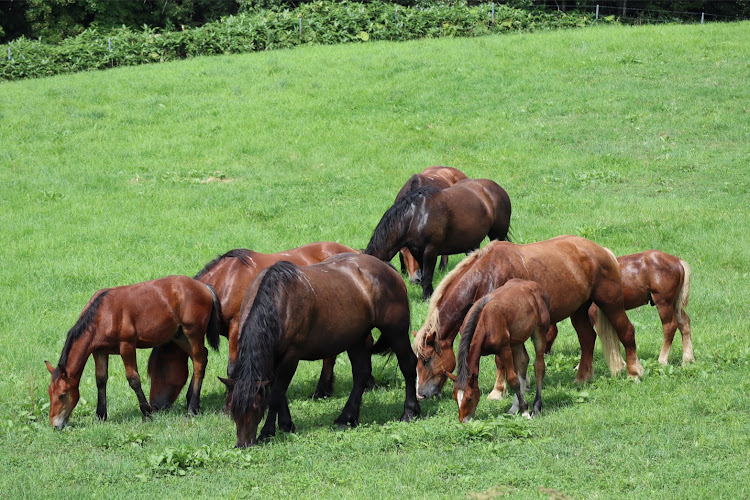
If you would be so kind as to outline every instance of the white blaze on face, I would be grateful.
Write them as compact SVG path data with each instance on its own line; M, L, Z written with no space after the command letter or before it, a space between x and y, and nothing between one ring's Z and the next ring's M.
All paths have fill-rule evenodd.
M457 401L459 408L461 408L462 402L464 395L464 391L462 390L458 390L457 393Z

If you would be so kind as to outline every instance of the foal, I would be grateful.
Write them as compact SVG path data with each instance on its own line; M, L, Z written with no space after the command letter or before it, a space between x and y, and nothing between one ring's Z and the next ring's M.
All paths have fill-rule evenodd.
M57 368L45 361L52 378L48 391L50 398L50 423L54 428L63 429L79 399L79 382L88 357L94 355L98 400L96 414L102 420L107 419L106 387L108 375L108 355L119 354L122 358L129 384L138 397L140 409L144 416L149 416L153 409L146 399L142 389L136 361L136 348L149 348L173 341L189 354L193 362L193 378L190 390L192 396L188 409L189 413L198 413L200 391L207 361L207 350L204 345L205 336L213 349L218 350L222 322L220 304L213 288L186 276L170 276L161 279L101 290L94 295L82 312L79 319L69 331Z
M545 335L550 325L549 298L538 283L519 279L511 279L502 286L481 299L471 308L462 325L458 361L458 376L445 372L455 382L453 394L459 408L459 420L463 423L473 418L479 399L478 375L481 355L496 354L501 359L506 378L516 395L509 413L528 413L528 404L524 397L529 358L523 343L531 337L534 343L536 355L534 365L537 389L533 407L533 415L538 416L542 407L541 389L545 371L544 353L545 349Z

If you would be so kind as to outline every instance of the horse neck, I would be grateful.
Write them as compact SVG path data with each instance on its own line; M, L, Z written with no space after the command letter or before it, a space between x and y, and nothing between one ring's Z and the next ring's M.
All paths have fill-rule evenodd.
M85 367L87 361L92 352L91 346L94 335L94 327L92 326L77 339L73 341L63 367L71 379L79 380Z
M383 217L375 229L372 236L365 253L374 256L383 261L390 261L400 249L406 246L408 231L416 210L415 206L411 205L408 209L388 217L388 211Z

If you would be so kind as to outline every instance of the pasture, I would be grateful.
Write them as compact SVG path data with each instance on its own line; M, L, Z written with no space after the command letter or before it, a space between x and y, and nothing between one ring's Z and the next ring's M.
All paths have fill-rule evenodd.
M750 191L750 23L680 26L612 27L518 35L319 47L220 57L0 84L0 281L3 299L0 314L0 488L7 497L403 497L554 498L745 497L750 494L747 465L750 461L750 250L748 246ZM569 233L587 237L620 255L655 248L680 256L693 267L690 306L696 364L682 367L679 333L667 368L657 364L663 331L655 310L647 306L628 313L636 329L637 352L647 372L639 383L610 375L598 346L594 354L594 380L580 387L573 381L580 350L573 328L565 321L547 364L541 417L532 421L503 416L511 401L485 401L494 380L494 362L483 358L476 421L460 426L449 382L441 400L422 401L422 418L408 424L396 422L403 404L403 382L393 360L375 357L373 372L380 387L364 395L360 427L342 433L331 425L350 393L351 371L344 355L337 360L335 396L323 401L310 401L321 363L301 363L288 395L298 432L244 451L234 450L235 424L222 412L227 344L209 355L200 416L186 417L184 391L175 407L144 422L118 356L110 358L109 421L96 421L96 387L91 359L81 380L81 400L63 432L49 427L46 359L56 364L68 331L95 290L176 274L195 275L210 259L235 247L270 252L327 239L361 249L408 176L434 164L451 165L476 178L490 177L506 189L512 201L511 238L521 244ZM427 310L419 286L408 284L413 330L421 326ZM144 387L148 350L137 353ZM449 271L464 256L452 256Z

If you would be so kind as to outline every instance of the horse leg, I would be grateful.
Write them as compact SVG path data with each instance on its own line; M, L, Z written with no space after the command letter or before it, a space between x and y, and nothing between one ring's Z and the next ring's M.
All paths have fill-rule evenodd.
M511 345L511 349L516 372L519 382L519 388L516 392L511 410L515 408L514 415L519 409L523 415L528 416L528 404L525 398L525 392L526 388L529 383L528 372L529 357L524 344L519 344Z
M420 406L417 398L416 383L417 359L411 347L408 331L408 319L405 320L406 328L380 328L382 335L387 335L390 346L392 350L396 355L400 370L405 380L405 396L404 411L399 420L407 422L420 415Z
M593 378L593 354L596 335L588 316L588 312L589 304L583 304L570 318L573 326L577 333L581 350L581 356L578 368L578 373L576 378L576 382L581 383Z
M208 357L208 351L202 341L201 342L192 344L192 352L191 356L193 363L193 379L189 390L190 396L188 400L188 414L197 414L200 410L200 395Z
M125 367L126 377L132 390L135 392L139 402L140 409L144 417L149 418L154 409L149 404L144 394L141 386L141 382L137 367L136 350L135 346L131 344L122 342L119 349Z
M423 290L423 300L429 299L434 291L433 286L433 278L435 267L437 260L437 255L434 247L428 247L424 252L422 262L422 280L421 282Z
M108 377L108 366L109 354L103 351L96 351L93 353L95 364L95 368L96 382L98 394L96 414L100 420L107 420L108 416L107 407L106 388Z
M500 355L503 361L504 369L506 376L507 383L516 395L512 405L508 412L510 414L516 414L519 408L521 399L523 396L522 391L521 382L517 373L514 358L514 353L507 340L500 345Z
M676 314L677 322L682 336L683 348L683 365L690 363L695 361L693 351L691 337L691 332L690 319L687 313L683 310Z
M336 357L328 358L323 360L319 381L315 390L312 395L312 399L318 399L330 397L333 393L334 369Z
M663 343L659 357L658 362L663 365L667 365L670 351L677 328L677 323L672 305L665 303L654 298L662 325L663 329Z
M502 359L500 356L496 355L495 358L495 362L497 370L496 376L496 380L492 391L487 397L488 400L501 400L507 393L505 377Z
M443 271L447 268L449 259L449 255L441 255L440 260L439 271Z
M546 335L546 348L545 353L548 354L551 352L552 345L555 341L558 334L558 328L556 323L550 325L549 329Z
M286 358L279 366L276 376L272 385L268 412L265 423L259 435L259 441L267 439L275 435L276 429L276 421L278 416L279 428L285 432L295 432L295 427L290 415L286 393L296 370L298 365L298 360L290 358Z
M345 406L341 413L333 422L340 428L346 428L347 426L356 427L358 423L362 397L368 380L372 372L371 359L371 355L364 341L351 348L347 351L352 367L353 385L352 390Z
M536 381L536 395L533 404L533 415L538 416L542 408L542 400L541 396L542 384L545 375L546 367L544 358L545 354L546 340L543 333L538 327L531 336L534 343L535 351L535 356L534 369Z

